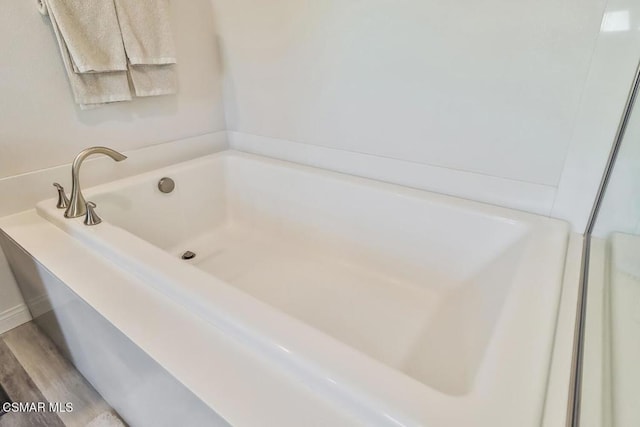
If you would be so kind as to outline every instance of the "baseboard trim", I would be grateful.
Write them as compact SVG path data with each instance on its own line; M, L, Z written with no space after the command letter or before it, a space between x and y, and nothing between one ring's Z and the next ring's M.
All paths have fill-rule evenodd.
M0 313L0 334L1 334L17 327L25 323L30 321L32 318L28 309L24 303L19 305L11 308Z

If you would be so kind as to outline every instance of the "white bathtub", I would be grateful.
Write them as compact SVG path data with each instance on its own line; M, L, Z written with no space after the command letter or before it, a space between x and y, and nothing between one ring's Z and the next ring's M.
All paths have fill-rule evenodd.
M82 219L66 220L50 199L37 205L38 213L100 253L219 328L312 389L315 394L350 412L365 425L484 426L539 426L541 422L569 229L565 223L543 217L236 152L228 151L86 190L85 197L95 203L104 223L93 227L83 226ZM166 195L157 190L158 179L167 176L176 181L176 191ZM180 259L185 250L197 253L190 261Z

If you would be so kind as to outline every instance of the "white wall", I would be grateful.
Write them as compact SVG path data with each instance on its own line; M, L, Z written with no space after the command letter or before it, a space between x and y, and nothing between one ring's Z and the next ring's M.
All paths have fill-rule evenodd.
M296 0L212 0L219 27L225 72L225 107L232 145L237 148L540 213L568 219L579 226L584 210L554 209L561 180L567 181L565 194L572 195L571 188L585 181L584 172L599 177L601 163L587 169L575 168L563 175L568 155L580 156L585 146L584 132L577 132L577 126L593 134L593 124L601 126L592 151L598 153L610 145L623 102L618 95L627 91L633 69L640 48L640 5L621 0L541 1L532 2L496 0L464 1L403 0L399 1L364 0L309 2ZM601 42L601 23L605 11L630 11L627 28L610 22ZM608 112L604 120L593 119L585 102ZM592 201L592 185L578 196L586 206ZM604 78L611 93L603 94L596 78ZM594 67L603 73L589 72Z
M112 105L83 112L74 105L49 19L38 14L35 0L8 0L3 2L0 17L0 162L0 210L4 215L24 209L36 197L51 193L51 178L60 179L60 168L36 172L40 170L70 163L79 151L91 145L106 145L125 152L153 146L152 151L137 151L140 160L147 168L180 160L224 144L224 136L216 132L225 130L221 85L221 68L211 5L208 0L172 1L174 36L176 40L178 60L179 95L138 99L131 103ZM0 331L24 319L24 314L19 312L21 300L5 261L0 254ZM173 147L162 148L156 144L175 140L184 141L184 154ZM86 171L82 175L93 182L99 182L101 177ZM105 165L102 169L105 179L117 170ZM202 136L195 143L191 136Z
M599 214L594 231L595 236L605 237L614 232L640 235L640 103L637 103L631 116L628 128L620 150L617 159Z
M603 19L600 35L596 44L576 124L567 154L554 205L551 214L556 217L566 219L572 222L576 231L584 231L602 176L607 160L623 111L637 65L640 58L640 3L636 0L609 0Z

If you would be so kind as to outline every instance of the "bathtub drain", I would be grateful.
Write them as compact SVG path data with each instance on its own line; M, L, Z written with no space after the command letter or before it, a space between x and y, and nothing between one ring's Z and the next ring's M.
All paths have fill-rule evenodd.
M196 257L196 255L195 253L190 251L186 251L182 256L181 258L184 260L190 260Z

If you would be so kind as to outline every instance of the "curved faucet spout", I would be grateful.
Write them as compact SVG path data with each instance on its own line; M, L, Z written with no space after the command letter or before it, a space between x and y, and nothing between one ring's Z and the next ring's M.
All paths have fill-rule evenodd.
M98 146L85 149L77 155L73 162L72 169L72 187L69 205L65 212L64 216L67 218L74 218L82 216L86 214L86 202L81 191L80 180L80 169L83 162L86 158L92 155L99 154L105 155L118 162L125 160L127 157L121 153L106 147Z

